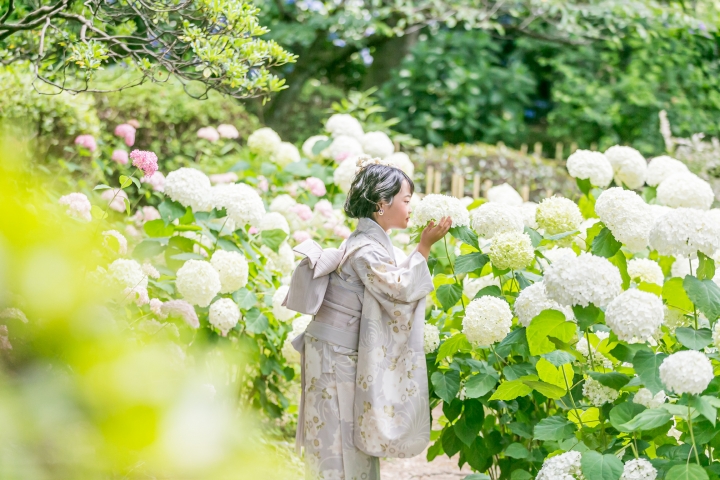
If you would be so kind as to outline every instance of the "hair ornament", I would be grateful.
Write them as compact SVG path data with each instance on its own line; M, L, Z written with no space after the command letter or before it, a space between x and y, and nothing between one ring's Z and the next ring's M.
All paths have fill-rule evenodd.
M394 165L391 161L383 160L377 157L372 157L368 155L361 155L357 157L356 166L356 170L355 174L358 175L362 170L371 165L383 165L387 166L394 167Z

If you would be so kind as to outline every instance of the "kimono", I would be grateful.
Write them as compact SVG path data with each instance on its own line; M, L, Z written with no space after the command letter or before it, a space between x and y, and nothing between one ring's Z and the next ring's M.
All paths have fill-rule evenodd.
M425 298L434 288L425 258L416 250L399 263L388 235L373 219L359 219L357 230L337 249L322 250L316 243L309 241L295 249L308 257L301 264L315 269L313 280L304 281L294 273L287 298L299 300L320 297L317 291L326 288L317 312L305 332L292 341L302 358L302 398L300 404L296 445L299 450L305 447L306 479L376 480L380 478L379 457L410 457L421 453L429 442L430 418L426 366L423 345ZM316 281L327 275L325 283Z

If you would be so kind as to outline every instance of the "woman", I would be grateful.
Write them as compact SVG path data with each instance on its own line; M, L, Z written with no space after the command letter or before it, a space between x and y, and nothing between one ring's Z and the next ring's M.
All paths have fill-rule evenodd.
M322 250L315 242L307 241L295 249L307 257L294 273L286 304L291 310L295 304L317 297L319 306L313 320L302 335L292 342L302 355L302 395L298 423L297 446L305 448L306 474L307 479L375 480L380 478L378 457L408 457L421 453L429 441L430 422L427 377L423 345L423 335L426 295L434 289L427 262L431 246L447 233L452 223L451 218L443 218L437 224L431 223L423 230L418 247L400 263L396 262L395 250L387 233L392 228L407 228L411 211L410 202L414 189L413 181L399 169L387 165L371 164L359 168L348 195L344 208L347 216L359 219L357 228L339 249ZM305 278L300 273L301 267L313 268L314 272Z

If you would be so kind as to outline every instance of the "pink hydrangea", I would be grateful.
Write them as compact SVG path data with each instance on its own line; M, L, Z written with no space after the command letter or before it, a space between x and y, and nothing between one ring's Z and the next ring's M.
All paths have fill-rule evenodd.
M296 204L290 207L290 211L296 214L301 220L306 221L310 220L312 217L312 211L309 206L302 204Z
M134 150L130 153L130 157L133 161L132 164L137 167L143 170L145 177L150 177L158 170L158 158L154 152L138 150Z
M239 133L236 127L232 125L226 124L222 124L217 127L217 132L219 133L220 137L230 139L234 139L239 137Z
M138 225L142 225L146 222L162 218L159 212L154 206L145 206L137 210L133 218Z
M259 177L259 180L257 186L259 190L263 192L267 192L269 188L269 184L267 179L264 177Z
M191 328L199 328L200 325L198 317L192 305L186 301L182 300L170 300L163 303L160 308L163 318L170 316L176 316L182 318Z
M133 225L127 225L125 228L125 232L127 236L135 238L141 237L141 233Z
M128 301L133 300L137 306L141 306L149 303L150 299L146 288L141 286L136 286L132 288L126 287L123 292L124 298Z
M152 313L159 317L164 318L161 310L163 303L162 301L156 298L152 298L154 299L150 299L149 303L150 309Z
M210 180L213 184L226 184L233 183L237 182L238 178L237 174L233 172L227 172L225 173L208 175Z
M76 192L61 197L58 202L61 205L67 206L67 213L75 217L88 221L92 221L91 210L91 205L89 200L85 194Z
M127 194L123 190L115 189L105 189L102 194L100 198L110 203L109 208L119 212L125 212L125 206L124 199L128 198Z
M347 159L352 154L349 152L341 152L335 155L335 160L338 164L341 163Z
M136 128L128 123L124 123L126 124L121 124L116 127L114 133L115 135L124 138L125 144L129 147L134 145L135 141Z
M319 197L324 196L327 192L326 187L324 183L321 179L314 177L310 177L305 180L305 187L314 195Z
M314 207L316 212L327 218L334 218L334 210L332 204L328 200L324 199L317 202Z
M199 138L204 139L210 142L215 142L219 140L220 136L217 130L213 127L203 127L198 130L197 135Z
M251 226L248 232L248 233L253 235L258 233L258 231L259 231L257 227Z
M140 127L139 121L136 119L132 119L127 122L127 123L137 129L138 128Z
M293 197L297 197L298 195L298 187L297 183L292 183L287 186L286 189L289 195Z
M311 238L311 235L306 231L302 230L298 230L293 233L293 237L294 239L297 243L301 243Z
M140 179L141 183L147 183L151 186L154 191L163 192L165 183L165 177L163 173L158 170L149 177L145 177L145 176Z
M336 225L334 229L334 234L341 237L345 239L349 237L351 233L351 231L347 226L341 225Z
M124 150L118 149L117 149L113 151L111 159L112 160L121 165L124 165L128 163L128 152Z
M85 148L91 152L93 152L97 149L97 145L96 141L92 135L85 134L77 136L74 143L79 146Z

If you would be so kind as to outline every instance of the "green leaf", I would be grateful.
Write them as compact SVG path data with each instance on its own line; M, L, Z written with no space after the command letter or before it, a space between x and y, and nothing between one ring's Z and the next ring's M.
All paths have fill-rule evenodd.
M565 392L568 384L572 384L574 373L572 367L572 365L568 364L559 368L544 358L540 358L535 366L539 376L542 381L556 386L560 388Z
M706 317L712 322L716 321L720 316L720 287L711 280L700 280L688 274L683 281L683 287L689 298Z
M630 379L628 376L617 372L613 372L603 373L590 371L589 373L591 377L603 385L614 389L619 390L623 387L629 383Z
M456 435L465 445L470 446L474 441L478 435L481 425L470 425L467 421L466 417L462 416L453 426Z
M676 336L678 341L687 348L695 350L701 350L713 342L712 331L706 328L695 330L694 328L682 327L676 328Z
M487 474L479 473L476 473L468 475L462 480L490 480L491 476L490 478Z
M171 259L184 261L191 260L202 260L206 259L202 255L188 252L189 253L184 253L172 255L170 257Z
M589 252L592 247L592 243L597 235L605 228L603 222L597 222L587 229L586 234L586 247Z
M168 237L172 235L176 227L172 224L166 225L163 219L157 219L147 222L143 225L143 229L149 237Z
M700 466L694 463L686 463L688 464L677 465L673 466L667 473L664 478L664 480L709 480L709 477L705 470Z
M313 145L312 150L313 155L318 155L324 150L332 144L333 140L332 138L329 138L325 140L320 140L316 141Z
M623 472L623 465L622 461L612 454L607 454L603 455L595 451L591 451L583 452L581 462L581 471L587 480L619 480Z
M163 252L166 248L159 241L153 240L145 240L135 246L132 255L135 258L141 259L153 257Z
M627 269L627 260L625 256L621 250L618 250L616 254L608 258L609 261L615 265L619 269L623 283L623 289L628 289L630 284L630 278Z
M489 286L485 287L478 291L474 298L475 299L480 298L484 296L492 296L500 298L504 298L502 294L501 290L498 286L494 285Z
M544 354L541 356L555 366L558 367L562 366L562 365L574 362L576 359L573 355L568 352L560 350L557 350L552 352Z
M303 160L298 162L292 162L287 165L283 170L284 173L292 175L296 177L307 177L311 175L311 171L308 166Z
M620 250L622 243L616 240L609 228L605 227L600 232L592 241L591 252L595 255L600 256L605 258L609 258L613 256Z
M175 202L167 199L158 206L158 210L160 214L162 219L168 224L184 216L186 212L186 207L182 206L179 202Z
M499 375L495 370L484 362L478 373L468 378L465 384L466 398L476 398L484 396L494 388L498 381Z
M450 427L443 429L441 437L441 441L443 449L446 455L451 457L461 450L463 445L460 439L456 435L454 429Z
M537 248L542 240L542 236L540 233L533 229L529 227L525 226L524 229L524 233L526 233L531 239L531 243L532 241L533 248Z
M476 233L466 226L461 226L457 227L454 227L449 230L450 234L455 238L473 247L479 251L480 250L478 242L478 238Z
M452 307L459 301L462 296L462 288L456 283L448 284L442 285L437 289L436 294L437 298L440 302L443 310L447 311Z
M655 354L651 351L641 350L634 355L632 363L637 374L643 382L645 386L653 393L653 395L664 389L659 377L659 367L664 359L667 358L667 354L661 353Z
M461 351L468 351L472 348L465 335L466 334L458 333L447 339L440 345L437 355L437 363L449 356L452 356Z
M582 179L576 178L576 183L578 187L584 195L588 195L588 194L592 188L592 185L589 178L587 179Z
M278 252L279 247L282 243L287 237L287 233L280 229L274 229L270 230L264 230L260 232L261 242L267 246L275 252Z
M96 190L101 190L110 189L111 187L107 185L104 184L100 184L93 188L94 192Z
M670 306L685 312L693 312L693 305L686 292L683 286L683 279L676 277L674 277L669 279L664 283L662 291L662 297L669 307Z
M108 217L107 211L104 209L96 205L92 205L91 208L91 215L93 219L100 220L104 219Z
M245 320L246 330L252 333L259 334L265 332L269 326L269 322L266 316L257 308L253 307L247 312L245 316Z
M532 392L532 388L526 385L523 381L518 379L518 380L509 381L501 383L497 390L492 395L489 400L512 400L518 397L527 395Z
M602 312L600 309L592 304L590 304L586 307L578 305L572 307L573 312L578 322L578 325L582 331L586 331L591 326L600 323Z
M556 399L562 398L567 393L566 389L546 382L538 381L524 380L525 384L545 396L549 398Z
M125 206L126 213L129 217L131 213L131 207L130 202L128 198L123 197L123 201Z
M575 334L577 326L572 322L566 321L564 314L556 310L548 309L543 311L533 319L527 329L526 334L529 348L532 355L540 355L544 353L549 353L557 349L555 346L547 337L553 337L566 343L570 341Z
M698 255L699 263L696 273L697 278L701 280L707 279L711 280L714 278L716 270L714 260L711 258L698 251Z
M561 416L552 416L543 419L535 425L534 432L534 439L542 441L558 441L571 437L576 430L576 425Z
M659 427L666 424L672 419L672 415L664 409L648 409L643 411L628 422L625 423L619 426L627 431L648 430Z
M450 370L444 373L439 371L434 372L431 377L431 381L434 387L435 393L444 401L448 403L452 401L456 396L459 390L460 381L459 372L456 370Z
M120 187L122 189L129 187L133 183L130 177L129 177L125 175L122 175L119 177Z
M517 442L511 444L505 449L504 454L508 457L514 458L521 459L527 458L530 454L527 448L522 444Z
M647 408L634 402L624 402L612 409L609 414L609 419L612 426L619 431L628 433L631 431L621 426L631 421L634 417L638 415Z
M257 305L257 298L254 292L244 287L232 293L232 297L238 306L243 310L248 310Z
M717 408L710 403L713 401L712 397L694 395L690 397L690 406L696 409L700 414L706 418L715 426L717 417Z
M459 256L456 259L454 268L456 274L474 272L482 269L486 265L489 260L488 255L478 252L474 252L469 254Z

